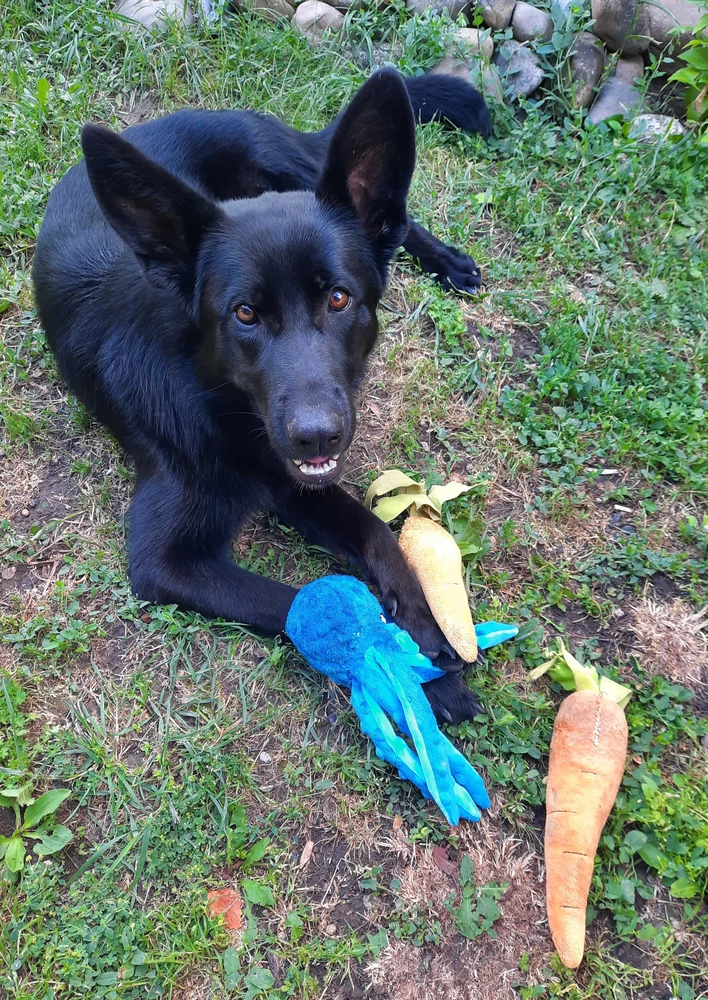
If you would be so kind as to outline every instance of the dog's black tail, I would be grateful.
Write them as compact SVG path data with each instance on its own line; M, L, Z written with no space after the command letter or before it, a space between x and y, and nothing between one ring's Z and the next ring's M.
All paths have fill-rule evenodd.
M404 79L413 108L416 120L424 124L436 120L444 120L469 133L479 133L484 136L491 135L492 124L489 112L483 97L472 85L460 78L449 75L428 74Z

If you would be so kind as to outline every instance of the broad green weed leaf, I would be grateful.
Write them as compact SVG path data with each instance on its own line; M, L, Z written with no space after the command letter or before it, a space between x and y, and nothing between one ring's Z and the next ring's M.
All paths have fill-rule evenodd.
M291 911L287 916L285 922L290 931L290 937L293 942L297 942L304 932L304 924L300 916L295 911Z
M257 967L251 969L246 976L244 983L249 989L249 993L253 995L268 989L274 984L274 979L270 971L263 968Z
M644 847L647 842L647 836L642 831L636 830L632 830L625 836L624 841L625 845L631 850L636 852L637 851Z
M383 928L375 934L369 934L368 939L369 947L374 958L377 958L379 955L388 944L388 935L386 929Z
M33 801L32 794L32 782L30 781L16 788L3 788L1 793L3 797L16 800L20 806L27 806Z
M5 855L5 862L8 869L12 872L18 872L22 870L24 866L25 848L21 837L13 837L7 845Z
M223 953L222 957L224 972L224 985L226 989L230 991L234 990L239 986L241 979L239 955L235 948L229 947Z
M253 845L243 859L242 864L244 868L254 865L264 857L270 845L270 838L263 838Z
M66 826L58 825L51 834L44 834L38 837L38 841L34 847L34 852L41 857L55 854L62 850L73 839L73 833Z
M462 859L460 867L460 880L463 885L470 883L474 877L474 864L472 860L469 856L465 855Z
M665 857L662 851L653 843L648 842L638 849L638 854L647 865L655 869L659 869L662 861Z
M681 877L672 883L669 890L672 896L679 898L689 899L695 897L699 891L698 886L687 878Z
M275 905L275 900L272 891L269 886L261 884L252 880L247 879L242 882L241 888L247 900L253 904L260 905L266 907L271 907Z
M458 546L463 560L472 560L476 555L478 561L485 553L484 525L480 517L475 517L469 520L453 519L451 526L453 537Z
M48 103L51 87L49 82L45 77L41 77L37 82L37 99L43 112L46 108Z
M71 793L69 789L54 789L45 793L31 805L26 810L23 819L23 827L26 829L31 829L37 825L45 817L53 814Z

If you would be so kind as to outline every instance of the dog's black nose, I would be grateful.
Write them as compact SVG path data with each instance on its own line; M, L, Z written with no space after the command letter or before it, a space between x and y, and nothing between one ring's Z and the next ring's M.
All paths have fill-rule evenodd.
M336 454L344 436L344 421L341 414L324 410L314 409L309 409L297 415L295 419L289 424L288 429L291 445L298 453L299 457L309 458L319 456L332 456Z

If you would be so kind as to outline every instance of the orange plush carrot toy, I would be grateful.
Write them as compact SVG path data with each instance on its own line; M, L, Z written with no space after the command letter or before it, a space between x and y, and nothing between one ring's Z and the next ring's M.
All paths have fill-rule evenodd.
M595 856L601 833L617 795L624 771L628 737L624 708L632 692L606 677L599 678L594 668L583 667L560 642L561 650L553 659L530 673L533 678L547 672L568 690L576 690L563 702L555 721L551 745L546 800L545 856L547 909L551 934L560 958L568 968L578 968L584 953L586 912Z

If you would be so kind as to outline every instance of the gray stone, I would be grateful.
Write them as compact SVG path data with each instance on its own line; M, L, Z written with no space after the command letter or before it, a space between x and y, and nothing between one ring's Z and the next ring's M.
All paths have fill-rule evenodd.
M471 0L405 0L407 7L415 13L422 13L427 9L432 7L437 10L447 9L452 19L456 20L460 13L466 12L471 8L472 4Z
M638 5L637 0L592 0L591 11L594 22L593 32L603 40L611 51L620 51L627 56L648 50L650 41L650 28L648 8L645 4Z
M640 106L642 99L641 93L629 83L612 76L602 88L587 116L587 123L596 124L608 118L620 115L628 118L632 111Z
M116 7L116 13L126 18L130 23L126 25L132 30L138 29L141 25L150 30L163 26L168 19L187 25L192 24L194 18L191 10L184 0L118 0Z
M548 43L553 33L553 22L549 13L521 0L517 0L513 13L511 23L514 38L519 42L523 42L535 40Z
M683 0L660 0L660 6L641 4L647 11L652 47L655 51L660 51L670 45L675 44L680 48L684 48L692 36L691 30L708 11L708 7ZM679 26L687 30L678 33L678 39L672 32ZM708 32L703 33L708 37Z
M504 99L504 90L499 72L495 66L491 65L485 67L482 75L482 79L475 84L482 92L484 96L498 103L502 103Z
M639 115L631 122L630 137L637 138L644 142L651 142L660 140L668 136L680 136L685 134L685 129L675 117L648 113Z
M642 79L644 74L644 63L642 55L638 54L633 56L623 56L618 59L615 68L614 75L619 79L631 85L637 81Z
M468 60L460 59L452 53L448 53L431 72L435 74L440 74L456 76L471 84L488 98L498 103L503 103L504 93L500 77L496 67L484 64L483 60L478 56L473 56Z
M430 72L433 75L444 75L455 76L468 82L472 82L470 78L473 71L472 64L478 62L478 55L468 60L453 53L447 53Z
M476 89L482 92L485 97L496 103L503 103L504 99L504 90L499 72L494 65L486 65L477 72L471 74L470 81Z
M476 57L470 60L464 59L453 52L448 52L430 72L435 76L456 76L468 83L471 83L470 75L473 71L470 63L478 61Z
M244 0L242 7L249 10L260 11L262 16L268 20L276 21L284 18L290 20L293 18L295 11L294 7L285 0Z
M516 2L516 0L480 0L478 7L482 15L483 20L486 25L494 29L503 29L509 26Z
M507 40L498 48L494 61L502 79L505 89L511 92L514 97L527 96L537 89L541 82L544 75L538 56L517 41Z
M464 48L472 53L477 53L482 52L488 60L491 60L494 50L494 43L488 31L484 31L473 28L459 28L456 33L457 36L463 44Z
M470 28L461 28L456 31L450 51L440 61L432 71L433 73L456 76L476 86L482 81L484 65L488 65L494 51L494 45L487 29L485 32Z
M573 97L574 105L579 108L588 107L592 100L594 89L601 78L605 63L604 48L600 40L588 32L582 32L577 35L572 48L569 63L569 69L571 84L573 88Z
M292 23L305 37L316 44L321 42L326 32L335 32L341 29L344 19L344 15L333 7L319 0L306 0L296 8Z

